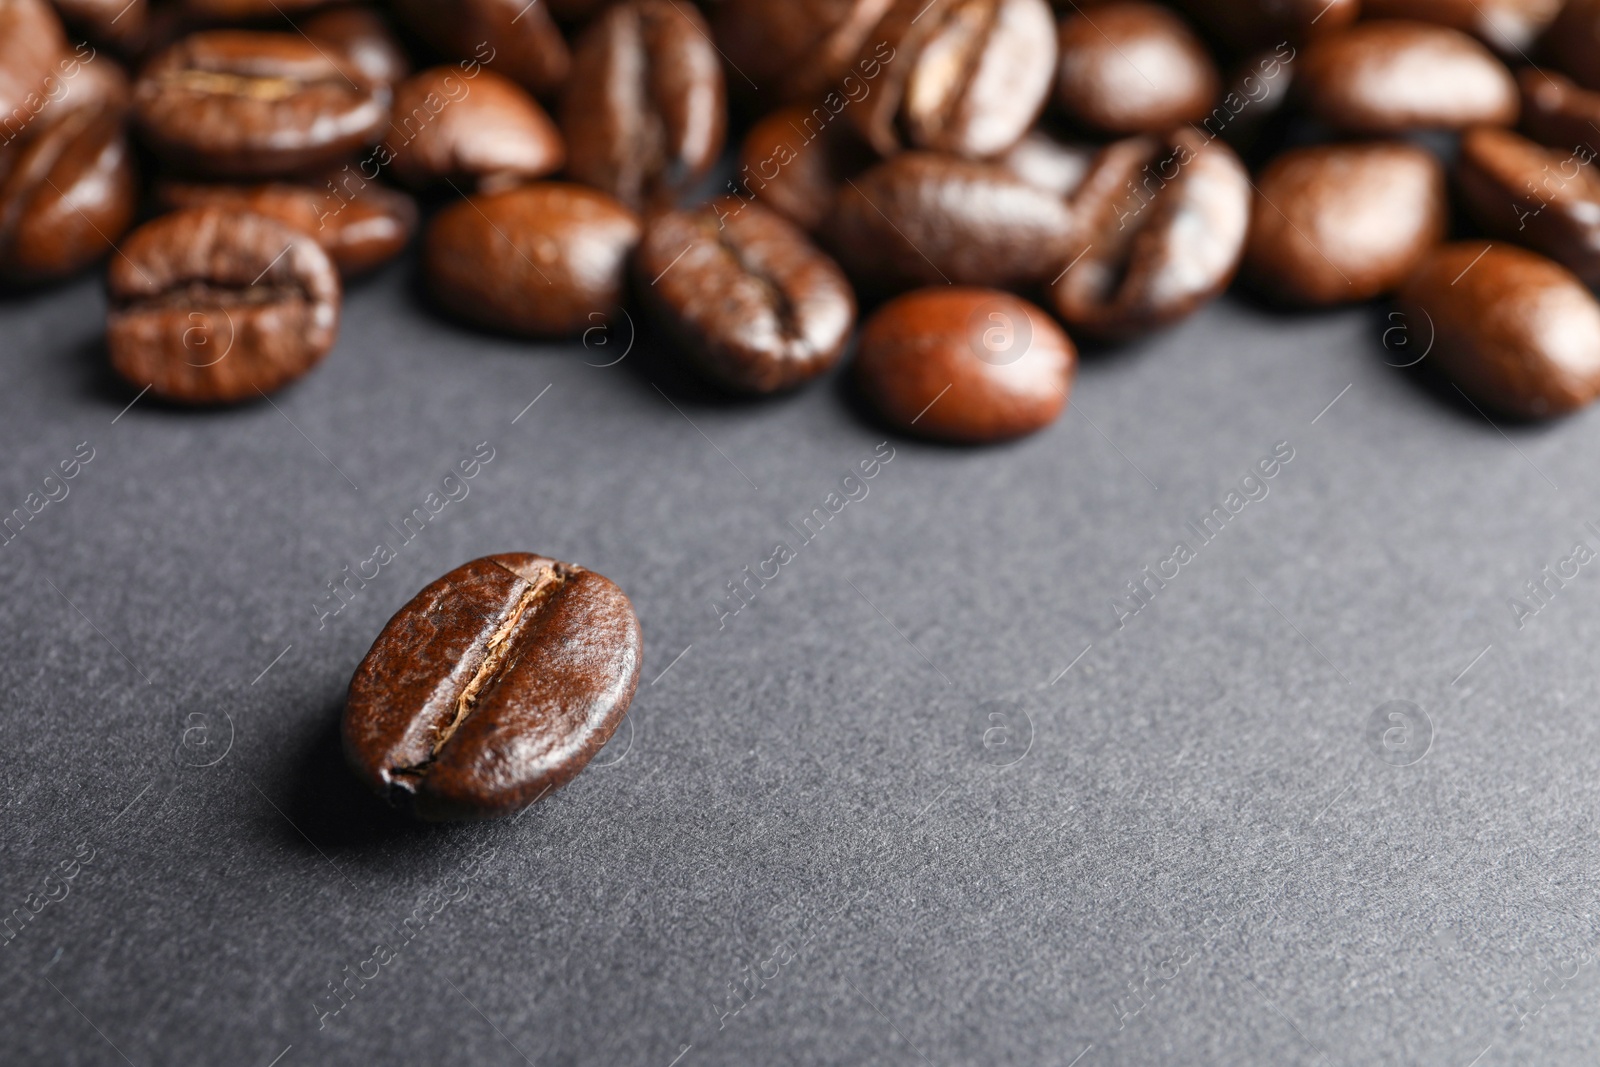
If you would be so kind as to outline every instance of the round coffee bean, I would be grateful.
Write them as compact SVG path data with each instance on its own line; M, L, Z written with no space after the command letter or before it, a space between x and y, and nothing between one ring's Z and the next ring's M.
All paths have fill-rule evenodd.
M1210 113L1221 88L1220 76L1205 46L1172 10L1144 0L1114 0L1067 17L1060 25L1060 70L1055 99L1068 117L1086 129L1115 136L1142 133L1162 133L1179 124L1199 121Z
M345 59L364 73L367 79L376 84L394 85L412 73L409 58L386 18L375 9L364 7L345 7L322 12L300 21L300 29L312 39L333 44Z
M144 69L134 89L135 114L148 145L170 163L202 173L228 177L268 177L292 174L324 167L375 140L388 118L390 95L386 87L373 85L357 67L339 60L301 35L226 30L195 33L164 51Z
M444 209L432 220L425 241L424 268L432 293L446 309L481 326L535 336L571 336L603 322L620 306L625 294L627 260L641 237L640 220L612 197L586 187L563 183L540 183L498 193L477 196Z
M1066 405L1076 369L1076 347L1048 315L1027 301L995 289L944 287L923 289L897 297L878 310L864 326L854 370L862 391L887 422L896 429L937 440L961 443L988 443L1019 437L1040 430L1055 420Z
M416 34L449 59L482 63L537 95L548 96L556 93L567 80L571 62L570 52L545 3L530 3L526 0L395 0L394 9Z
M712 382L738 392L769 393L791 388L821 375L839 360L854 325L856 307L852 289L840 269L792 224L760 206L734 198L725 198L693 210L661 214L650 221L636 256L637 284L658 320L678 342L692 363Z
M516 186L559 170L565 161L565 149L558 129L543 108L518 85L492 71L482 70L470 78L454 67L444 66L424 71L402 83L396 90L394 116L388 140L378 149L379 160L389 164L396 179L418 189L445 183L457 183L464 190L492 191Z
M1333 35L1356 20L1362 9L1361 0L1178 0L1176 5L1199 24L1216 44L1234 55L1243 55L1288 45L1291 51L1309 41Z
M107 334L112 366L129 383L166 399L187 404L231 403L267 394L304 375L324 357L337 338L341 293L337 271L315 240L275 220L220 207L183 210L154 220L132 233L110 265L109 284L111 303Z
M776 110L751 127L740 150L738 176L728 185L742 197L757 197L760 202L810 232L821 227L846 179L853 179L875 162L877 157L845 124L832 122L833 115L820 105L814 108L797 105Z
M1398 294L1409 333L1434 338L1427 360L1481 407L1513 418L1540 418L1564 414L1589 404L1600 392L1600 305L1573 274L1545 257L1505 244L1471 240L1440 246L1424 262Z
M1020 178L1003 166L930 153L906 152L882 163L843 188L825 229L843 266L867 288L892 290L939 283L1020 286L1046 279L1060 267L1073 220L1062 199Z
M59 61L69 51L60 20L45 0L0 0L0 136L8 140L19 135L42 106L47 79L51 77Z
M1471 130L1462 139L1458 167L1458 181L1466 207L1475 220L1491 235L1531 247L1569 268L1590 286L1600 285L1600 173L1595 172L1595 151L1582 146L1572 151L1544 147L1509 131L1488 127Z
M828 92L852 89L843 80L853 73L870 84L882 74L882 65L897 58L893 46L874 31L895 0L725 0L713 7L714 38L736 74L733 84L742 92L760 95L770 103L785 103L824 96ZM881 46L864 69L854 66L865 45L870 52Z
M1541 42L1552 63L1587 89L1600 91L1600 0L1567 0Z
M1246 239L1252 194L1249 176L1235 154L1222 141L1209 141L1193 127L1184 127L1164 141L1142 136L1108 145L1068 204L1075 224L1064 257L1058 260L1049 299L1070 328L1104 339L1125 339L1181 320L1224 291L1236 271Z
M1244 262L1244 273L1259 290L1286 303L1317 306L1364 300L1396 289L1446 233L1449 216L1443 169L1431 153L1411 145L1395 142L1321 145L1292 150L1276 158L1259 177Z
M520 811L574 778L620 726L637 687L643 652L639 621L627 596L610 580L584 568L525 552L482 557L455 569L422 590L388 622L352 677L342 723L343 748L354 772L375 793L418 818L433 821L494 818Z
M1510 125L1516 121L1519 107L1516 83L1504 64L1475 39L1448 27L1398 20L1359 23L1337 35L1314 42L1306 48L1296 68L1296 90L1308 112L1335 129L1348 133L1380 135L1432 128L1457 129L1476 124Z
M669 206L685 188L703 177L721 154L725 141L727 104L721 64L702 16L693 8L672 0L626 0L607 9L577 40L571 77L562 103L561 126L569 148L568 176L605 191L631 207Z
M1517 74L1523 107L1523 130L1534 140L1551 147L1572 149L1580 145L1600 145L1600 92L1584 89L1562 74L1550 69L1525 68Z
M1537 40L1562 9L1562 0L1361 0L1362 17L1369 19L1405 19L1445 25L1473 35L1509 59L1518 59L1535 49Z

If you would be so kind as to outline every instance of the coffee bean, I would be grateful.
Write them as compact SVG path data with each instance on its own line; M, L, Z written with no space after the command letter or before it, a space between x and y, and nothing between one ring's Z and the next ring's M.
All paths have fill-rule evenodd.
M729 197L693 210L666 213L651 219L636 255L637 282L656 317L701 373L721 387L741 392L768 393L788 389L819 376L838 362L854 325L856 307L852 289L840 269L794 225L758 205Z
M1356 20L1362 9L1361 0L1179 0L1175 5L1196 21L1216 44L1237 56L1274 49L1285 43L1294 49L1309 41L1333 35Z
M300 29L313 40L334 44L345 59L364 73L369 81L378 84L394 85L412 73L409 58L386 18L374 8L348 7L321 12L299 22Z
M1448 27L1398 20L1361 23L1307 46L1296 68L1296 91L1310 115L1345 133L1380 135L1423 129L1457 129L1476 124L1510 125L1516 121L1519 105L1515 81L1503 63L1474 38Z
M714 38L736 74L733 83L742 93L761 94L770 104L812 99L842 88L842 81L853 72L870 82L877 78L884 64L896 58L893 48L873 31L895 0L725 0L713 9ZM870 51L881 42L883 49L863 71L854 66L864 46Z
M567 80L572 54L544 3L530 3L526 0L394 0L395 11L419 37L450 60L479 61L538 96L554 95Z
M223 208L211 207L180 211L157 219L134 231L111 262L109 280L111 304L107 336L113 368L136 389L149 386L154 395L185 404L231 403L267 394L304 375L325 356L337 336L341 294L337 271L315 240L275 220Z
M1064 198L1076 190L1086 177L1100 149L1097 145L1062 141L1042 131L1036 130L1029 133L1011 149L995 161L1030 184Z
M281 16L326 6L335 0L181 0L181 6L192 19L210 23L233 23Z
M1600 147L1600 92L1584 89L1565 76L1551 69L1525 68L1517 74L1523 107L1522 129L1531 138L1550 147L1573 149L1578 146Z
M1361 0L1362 16L1367 19L1404 19L1445 25L1473 35L1509 59L1519 59L1535 49L1537 40L1562 9L1562 0Z
M1228 76L1227 87L1216 106L1200 124L1203 131L1212 136L1220 136L1237 151L1248 152L1264 141L1269 141L1282 130L1290 110L1296 52L1285 44L1271 50L1254 54L1240 61Z
M906 152L880 164L843 188L825 230L843 266L866 287L890 290L940 283L1020 286L1046 279L1059 267L1073 221L1062 199L1021 179L1003 166L924 152Z
M125 53L135 53L143 48L151 22L150 0L52 0L57 12L74 33L101 45L114 48Z
M895 429L937 440L962 443L996 442L1033 433L1054 421L1065 407L1076 370L1076 348L1044 311L1009 293L983 288L935 287L907 293L882 306L864 325L854 370L861 390L882 416Z
M738 173L729 185L739 196L759 198L760 202L810 232L821 226L846 179L855 178L877 160L873 152L843 123L832 122L833 115L821 106L796 105L776 110L752 126L740 150Z
M377 150L380 160L389 164L396 179L419 190L442 183L454 183L460 191L494 191L519 185L559 170L565 161L565 149L560 133L544 109L518 85L492 71L481 70L470 80L455 67L436 67L418 74L398 86L389 139Z
M1541 146L1509 131L1488 127L1471 130L1462 139L1457 173L1463 201L1474 220L1492 235L1535 249L1574 271L1588 286L1600 285L1600 173L1595 172L1595 151L1581 147L1575 152Z
M1221 87L1220 76L1205 46L1179 17L1166 8L1143 0L1114 0L1068 17L1060 25L1060 71L1056 89L1057 102L1069 118L1090 131L1117 136L1140 133L1162 133L1178 124L1198 121L1210 114Z
M1426 360L1484 409L1515 418L1540 418L1564 414L1589 404L1600 392L1600 304L1571 272L1542 256L1507 244L1471 240L1441 246L1428 257L1398 294L1407 330L1420 348L1432 337Z
M1570 76L1587 89L1600 91L1600 0L1567 0L1541 42L1553 65Z
M584 186L562 183L540 183L498 193L477 196L444 209L432 220L425 240L424 265L431 291L445 308L480 326L534 336L574 335L604 322L621 304L625 293L627 261L642 235L639 219L613 198Z
M1286 303L1317 306L1363 300L1397 289L1426 254L1444 237L1448 223L1447 192L1442 168L1430 152L1401 142L1324 144L1291 150L1273 160L1259 177L1244 261L1244 273L1259 290Z
M164 51L145 68L134 89L135 112L144 139L166 162L204 174L240 178L290 175L324 167L375 140L389 115L389 89L369 83L361 71L297 34L224 30L195 33Z
M364 274L395 258L404 250L417 228L418 214L415 200L403 193L368 182L351 173L336 176L320 186L280 182L251 185L228 185L163 182L156 188L157 200L168 210L212 205L275 219L316 239L346 279Z
M1176 130L1166 141L1145 137L1119 141L1107 147L1069 203L1074 224L1064 257L1058 260L1050 292L1051 304L1071 329L1104 339L1123 339L1182 320L1226 289L1236 270L1246 238L1252 194L1249 177L1236 155L1222 141L1209 141L1194 128Z
M20 135L38 111L50 78L59 60L69 50L60 20L45 0L0 0L0 137L7 141Z
M570 80L562 104L561 127L569 148L568 176L605 191L631 207L670 206L684 189L704 176L720 155L725 141L727 102L720 59L711 43L708 27L695 9L673 0L626 0L607 9L577 40Z
M352 677L342 723L343 748L356 775L375 793L418 818L433 821L494 818L520 811L571 780L607 742L622 721L637 687L642 658L642 635L631 601L613 582L585 568L524 552L474 559L427 586L389 620Z

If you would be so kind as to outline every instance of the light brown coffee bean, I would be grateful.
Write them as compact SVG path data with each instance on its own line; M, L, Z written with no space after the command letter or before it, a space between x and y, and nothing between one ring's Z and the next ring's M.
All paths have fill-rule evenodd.
M1464 203L1474 220L1491 235L1532 248L1566 266L1590 286L1600 285L1600 174L1595 171L1595 151L1579 146L1576 150L1549 149L1511 132L1495 128L1476 128L1463 136L1456 174Z
M1064 198L1074 192L1087 176L1101 148L1096 144L1063 141L1040 129L1031 132L995 161L1030 184Z
M515 83L487 69L470 78L455 67L445 66L423 71L402 83L396 91L394 115L387 140L378 148L378 160L389 165L395 178L416 190L453 182L460 191L494 191L519 185L558 171L566 160L565 145L554 123L537 101Z
M1181 123L1198 122L1211 112L1221 89L1220 76L1205 46L1179 17L1168 8L1143 0L1114 0L1068 16L1060 23L1060 68L1055 100L1069 119L1091 131L1112 136L1164 132Z

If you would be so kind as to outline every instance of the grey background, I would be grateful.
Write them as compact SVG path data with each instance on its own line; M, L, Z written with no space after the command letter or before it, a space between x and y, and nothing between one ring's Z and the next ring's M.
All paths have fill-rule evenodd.
M419 308L403 266L351 292L341 342L319 372L266 403L210 414L165 409L110 380L98 339L104 303L93 280L0 304L0 512L16 508L81 441L96 451L78 478L1 552L0 901L5 914L61 892L0 953L0 1059L51 1064L1022 1064L1592 1064L1596 1059L1596 675L1600 566L1586 567L1521 629L1507 601L1600 523L1594 413L1544 427L1500 427L1385 362L1381 310L1284 318L1230 298L1155 340L1086 360L1070 412L1050 430L1010 447L962 451L888 437L895 457L749 607L718 625L716 602L885 438L828 383L775 403L727 404L675 376L645 340L619 365L630 325L562 350L474 334ZM413 827L368 804L339 765L335 731L345 682L383 622L424 583L477 554L528 549L583 563L618 581L639 608L648 660L628 724L587 773L513 823ZM1121 629L1110 603L1281 441L1295 454L1270 487ZM320 629L314 604L483 440L497 457L343 612ZM1415 702L1410 746L1386 758L1369 718L1388 700ZM335 1016L328 984L377 968ZM61 862L93 855L66 883Z

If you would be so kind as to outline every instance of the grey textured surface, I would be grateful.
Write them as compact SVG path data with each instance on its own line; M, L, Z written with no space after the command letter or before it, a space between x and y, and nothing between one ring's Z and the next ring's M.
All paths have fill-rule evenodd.
M0 692L0 904L33 915L0 950L0 1059L49 1064L919 1064L1593 1064L1600 1055L1595 914L1599 567L1584 567L1520 628L1508 600L1581 540L1599 549L1595 414L1544 427L1498 427L1386 365L1373 309L1289 319L1228 299L1166 336L1086 363L1070 413L1048 432L1011 447L965 452L890 438L894 457L809 545L792 529L886 438L826 385L771 404L719 403L665 373L643 346L615 367L628 326L584 349L548 350L459 329L414 306L401 268L351 293L341 344L318 373L268 403L216 414L166 410L108 381L98 343L101 297L93 281L1 304L0 512L17 506L83 441L94 459L0 553ZM643 618L648 663L628 727L577 782L512 823L414 828L368 806L337 762L335 731L344 684L381 624L425 582L477 554L528 549L588 564L622 584ZM331 580L354 568L484 440L496 458L337 615L318 623ZM1295 456L1209 545L1185 531L1281 441ZM1196 556L1120 629L1111 602L1183 539ZM782 540L797 552L752 604L719 622L716 604ZM1393 699L1416 703L1408 749L1378 745L1373 710Z

